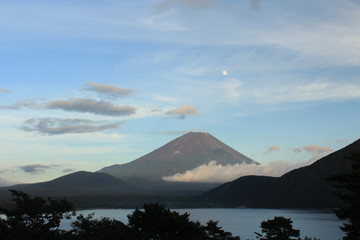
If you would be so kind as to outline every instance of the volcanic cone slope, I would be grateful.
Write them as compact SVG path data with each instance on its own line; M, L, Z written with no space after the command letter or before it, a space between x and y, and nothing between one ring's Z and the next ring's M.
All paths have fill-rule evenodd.
M207 164L211 161L215 161L219 164L225 165L228 164L232 165L241 163L250 164L258 164L258 163L235 150L214 137L208 133L200 132L190 132L170 142L146 155L126 164L114 165L101 169L100 172L104 172L125 180L133 178L144 178L154 180L162 180L163 177L173 175L177 173L184 173L185 171L193 169L203 164Z

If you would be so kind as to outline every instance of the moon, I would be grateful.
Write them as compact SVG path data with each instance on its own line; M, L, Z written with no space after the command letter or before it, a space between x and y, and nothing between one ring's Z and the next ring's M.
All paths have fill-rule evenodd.
M225 70L223 70L222 73L225 77L227 75L227 71Z

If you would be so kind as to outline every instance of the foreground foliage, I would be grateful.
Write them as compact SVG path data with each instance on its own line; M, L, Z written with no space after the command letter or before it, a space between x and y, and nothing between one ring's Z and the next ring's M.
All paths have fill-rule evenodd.
M335 194L345 203L345 206L335 211L335 212L339 219L346 220L348 221L341 228L347 235L342 239L347 240L360 240L360 152L356 152L351 154L348 158L352 161L352 172L348 174L335 175L329 179L337 183L337 187L345 189L346 193L339 193Z
M261 240L288 240L297 239L300 235L300 230L293 229L292 225L292 221L293 220L282 217L274 217L274 219L266 220L268 221L263 221L261 224L262 232L265 236L261 235L263 234L256 233L260 239Z
M15 240L63 240L61 239L71 240L167 240L241 240L239 236L232 236L232 234L221 229L216 221L209 221L206 225L202 225L197 221L193 221L189 219L189 213L182 214L168 209L161 205L155 204L146 204L143 209L136 209L132 214L128 215L129 224L126 225L120 221L108 218L95 219L92 214L87 216L79 215L76 221L73 222L70 230L66 231L59 228L61 220L75 215L72 204L64 199L45 199L38 197L32 197L25 193L11 190L16 207L10 210L6 209L0 209L5 214L5 218L0 218L0 239Z
M73 209L73 205L64 199L55 199L49 198L45 199L38 197L31 198L28 194L14 190L10 190L12 194L15 204L15 208L10 210L1 208L0 209L7 217L4 219L0 218L0 239L12 239L31 240L36 239L40 240L47 239L59 239L63 232L59 228L61 220L65 218L69 218L74 214Z

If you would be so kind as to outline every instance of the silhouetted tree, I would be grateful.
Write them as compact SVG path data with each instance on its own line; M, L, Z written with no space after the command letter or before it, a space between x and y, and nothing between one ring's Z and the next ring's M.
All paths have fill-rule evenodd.
M5 214L5 218L0 218L0 239L13 240L123 240L240 240L240 237L233 237L232 234L223 230L218 226L218 222L210 221L204 226L197 221L190 220L188 213L183 214L167 209L163 205L153 204L145 204L143 210L137 209L128 216L129 223L126 225L118 220L107 218L95 219L93 213L87 216L79 215L76 221L72 222L72 229L68 231L59 229L60 222L65 218L69 219L75 215L72 204L64 199L58 199L34 197L19 191L11 190L15 207L9 210L0 208Z
M272 219L265 221L261 222L262 233L266 235L264 236L259 233L255 233L260 240L286 240L297 239L300 235L300 230L297 230L293 229L292 225L292 221L293 220L282 217L274 217L274 219Z
M139 240L181 240L185 239L190 240L199 240L204 239L204 234L201 227L201 223L192 221L189 218L189 214L179 214L178 212L172 211L166 208L162 205L154 204L145 204L142 210L136 209L132 214L128 215L128 224L132 231L134 237Z
M0 239L14 240L12 239L21 240L31 240L35 239L40 240L44 239L48 240L55 239L60 239L62 231L59 228L61 220L65 218L70 218L73 213L73 205L65 199L55 199L49 198L45 199L38 197L32 197L29 195L20 191L13 190L9 190L12 194L13 200L16 206L12 209L8 209L0 208L1 211L5 214L5 218L0 219Z
M236 236L233 237L231 233L226 231L222 230L222 228L218 226L218 221L214 221L210 220L210 222L209 220L204 228L206 236L206 240L240 240L240 237Z
M119 240L130 239L129 234L129 228L125 224L120 221L113 219L107 218L95 219L93 218L94 214L90 214L86 217L79 215L76 221L72 223L72 229L66 233L65 239L88 240Z
M344 206L335 211L335 212L339 219L346 220L348 221L340 227L347 235L342 238L345 240L360 240L360 152L351 153L351 155L346 158L352 161L352 169L351 173L347 174L342 174L333 176L329 179L337 183L336 186L340 188L345 189L345 193L335 193L345 204Z

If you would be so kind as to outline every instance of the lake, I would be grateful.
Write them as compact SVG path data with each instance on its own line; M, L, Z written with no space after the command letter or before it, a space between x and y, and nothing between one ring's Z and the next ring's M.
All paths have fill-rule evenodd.
M337 240L342 238L344 234L338 227L343 223L338 220L335 214L329 210L297 210L275 209L256 209L240 208L238 209L223 208L219 209L175 209L173 210L182 213L189 212L191 220L199 220L203 225L209 220L219 221L219 226L222 226L224 230L231 232L235 235L240 236L242 240L249 239L256 239L254 232L261 232L260 225L261 221L271 219L275 216L281 216L292 219L294 229L300 229L301 237L307 236L319 238L322 240ZM122 209L99 209L97 210L85 210L79 211L76 213L86 215L90 213L95 213L95 217L105 217L114 218L127 224L127 215L132 213L134 210ZM64 229L69 229L71 220L67 220L62 223L61 227Z

